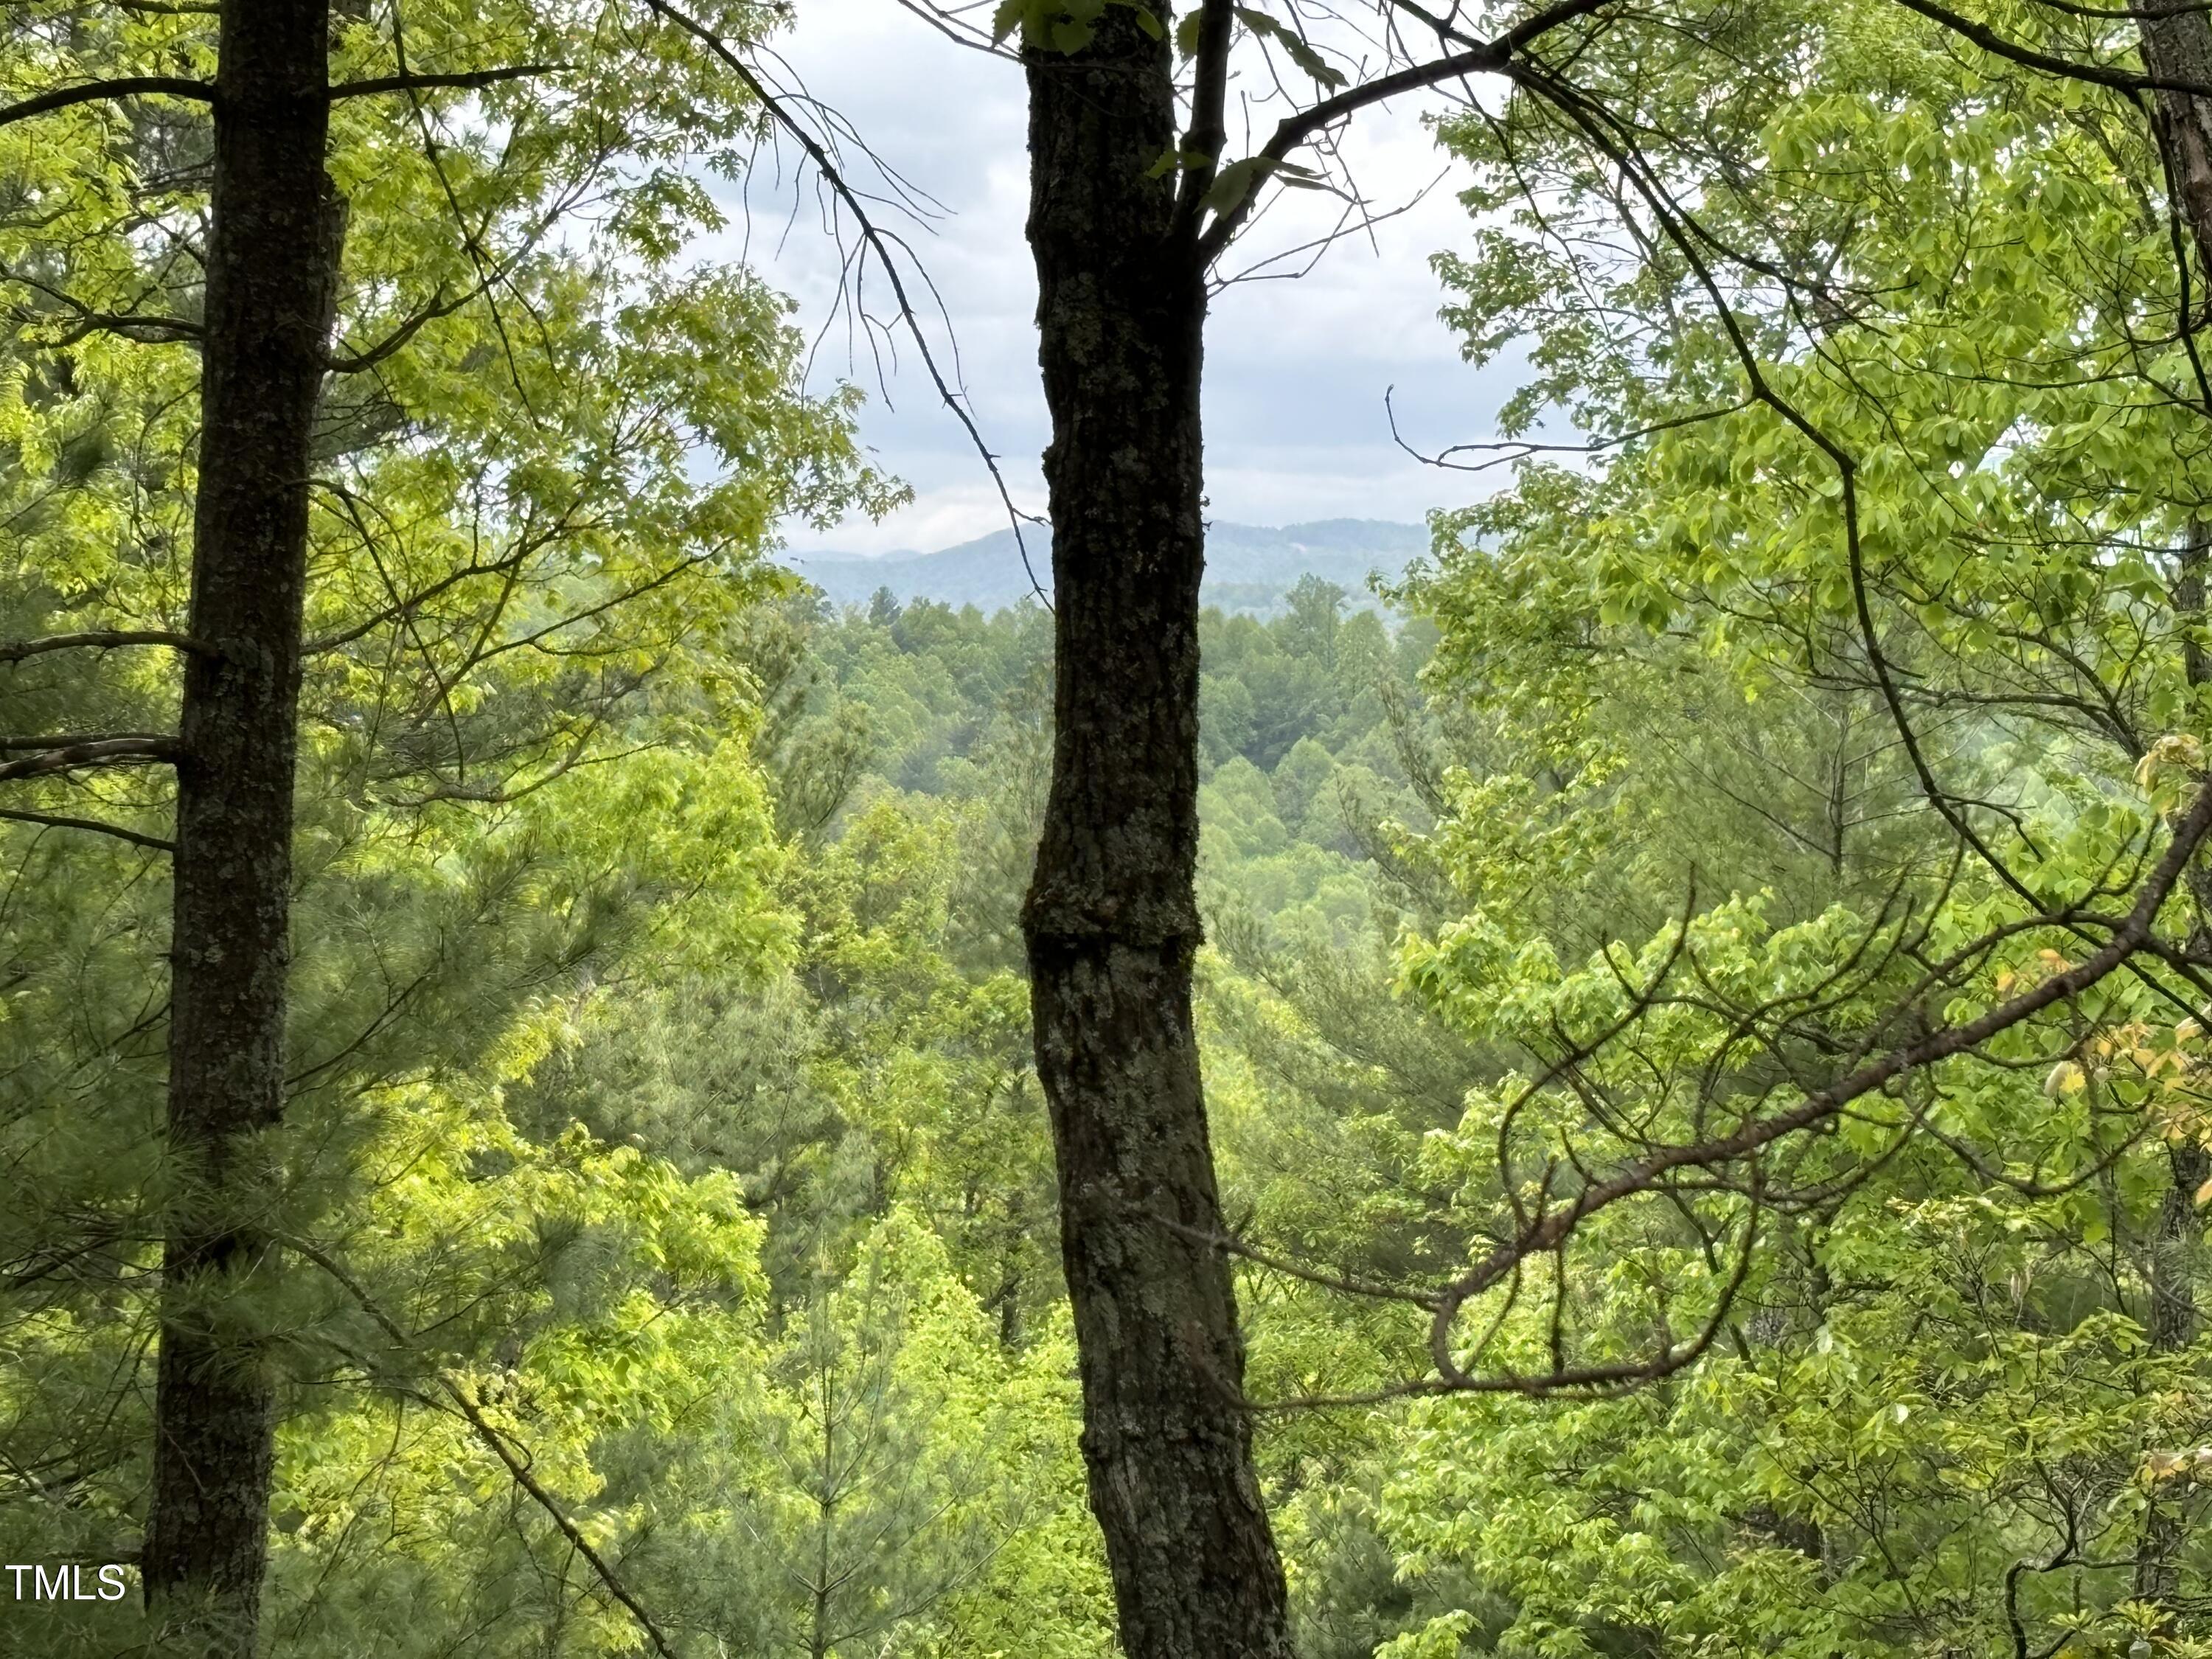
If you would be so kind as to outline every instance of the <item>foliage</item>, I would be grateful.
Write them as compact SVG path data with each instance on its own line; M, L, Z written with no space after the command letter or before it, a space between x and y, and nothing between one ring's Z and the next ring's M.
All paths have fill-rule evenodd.
M1527 354L1508 436L1587 441L1571 465L1524 449L1500 494L1437 520L1436 556L1370 611L1310 579L1278 617L1204 617L1201 1030L1265 1464L1310 1657L2212 1652L2212 1340L2202 1320L2209 884L2194 870L2157 918L2170 949L1863 1096L1808 1133L1598 1211L1446 1326L1446 1355L1499 1392L1429 1395L1432 1294L1551 1201L1650 1156L1755 1128L1872 1057L2032 993L2092 951L2205 766L2205 418L2158 154L2137 109L2105 88L2016 73L1887 4L1761 0L1592 23L1574 83L1634 123L1582 122L1538 85L1437 130L1468 176L1469 240L1437 263L1468 355ZM268 1620L272 1652L635 1653L646 1637L610 1574L689 1652L1103 1659L1111 1601L1084 1498L1047 1117L1031 1066L1019 908L1044 802L1053 627L1042 608L831 607L771 565L777 526L896 501L854 444L852 391L810 392L786 304L749 270L690 260L760 124L681 42L615 9L449 7L341 19L336 77L522 61L558 66L482 88L342 100L330 166L351 216L314 502L289 1123L273 1140L287 1266L254 1289L286 1383ZM10 1560L127 1561L144 1503L161 1158L167 787L150 768L9 781L0 929L0 1543ZM205 118L157 96L0 127L0 637L179 627L189 583ZM106 75L205 72L214 37L198 9L14 8L3 97ZM161 731L173 719L173 653L136 647L0 663L11 733ZM8 1639L56 1654L128 1650L135 1608L15 1606ZM2129 52L2125 18L2001 5L2012 39ZM1104 11L1011 3L996 26L1063 47ZM1657 1355L1636 1387L1544 1388L1547 1369ZM1235 26L1321 82L1284 23L1254 7ZM713 25L751 45L776 14L736 5Z

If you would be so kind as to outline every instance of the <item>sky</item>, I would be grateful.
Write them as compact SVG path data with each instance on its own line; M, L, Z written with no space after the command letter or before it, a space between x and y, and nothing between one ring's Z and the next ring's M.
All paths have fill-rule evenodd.
M1437 313L1444 295L1427 262L1437 250L1465 244L1469 222L1448 175L1406 213L1334 248L1303 278L1240 283L1218 296L1209 327L1205 406L1210 514L1226 521L1273 526L1340 516L1418 522L1429 509L1462 502L1493 486L1419 465L1394 445L1383 397L1391 387L1401 432L1426 449L1485 436L1512 383L1510 368L1471 369ZM1024 88L1017 66L954 45L893 0L799 0L796 27L777 43L796 78L945 210L932 222L902 225L942 300L972 410L1024 510L1043 509L1037 461L1048 429L1035 356L1034 279L1021 230L1026 206ZM749 184L750 215L728 187L732 222L702 253L747 258L799 302L800 324L822 336L813 372L817 386L850 379L869 393L860 434L879 465L910 484L915 500L879 524L856 516L825 532L793 526L787 536L794 552L935 550L1001 528L1006 521L986 471L902 338L882 372L838 305L838 256L810 187L795 195L788 167L779 181L764 163ZM1377 204L1410 202L1447 166L1411 105L1362 112L1346 147L1363 189ZM1335 210L1327 199L1294 191L1240 246L1244 263L1311 236Z

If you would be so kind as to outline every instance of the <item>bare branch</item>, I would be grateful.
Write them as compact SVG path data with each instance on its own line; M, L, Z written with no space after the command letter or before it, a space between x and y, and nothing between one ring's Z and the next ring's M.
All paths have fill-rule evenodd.
M474 89L571 68L565 64L532 64L450 73L410 73L334 83L326 94L332 101L351 97L438 88Z
M1402 434L1394 407L1395 386L1385 387L1385 413L1393 441L1399 449L1422 465L1445 470L1478 473L1543 454L1595 456L1668 432L1723 418L1752 406L1754 400L1747 398L1723 406L1700 410L1620 433L1598 436L1581 444L1549 443L1520 440L1455 443L1433 453L1421 451ZM1478 462L1461 461L1455 457L1480 453L1488 458Z
M898 3L955 44L1018 66L1021 61L1018 54L995 43L988 29L979 28L954 15L941 12L927 0L898 0Z
M1048 610L1052 603L1036 576L1022 528L1025 520L1036 520L1015 507L995 454L988 446L975 419L942 372L902 278L891 240L873 222L860 196L843 176L827 149L720 35L665 0L643 0L649 10L700 41L740 80L778 126L799 144L837 199L853 214L866 247L874 253L891 286L898 313L945 406L955 415L989 473L1014 533L1018 550L1035 593Z
M1427 63L1414 64L1351 88L1283 120L1257 155L1263 173L1280 167L1297 147L1361 109L1409 92L1422 90L1473 75L1503 73L1511 60L1550 31L1604 9L1616 0L1559 0L1486 43ZM1259 179L1236 204L1218 214L1197 243L1201 266L1212 264L1250 215L1261 191Z

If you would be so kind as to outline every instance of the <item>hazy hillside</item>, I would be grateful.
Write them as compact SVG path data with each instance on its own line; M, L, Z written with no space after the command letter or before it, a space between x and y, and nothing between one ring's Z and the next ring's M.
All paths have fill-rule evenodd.
M1429 547L1429 532L1421 526L1370 520L1336 520L1273 528L1217 522L1210 527L1204 599L1226 611L1268 615L1280 610L1283 596L1301 575L1310 573L1338 584L1358 600L1364 597L1369 573L1378 570L1394 577ZM1013 604L1032 590L1011 529L932 553L873 556L823 552L793 557L789 563L837 604L862 604L885 586L902 600L926 598L956 605L972 604L988 612ZM1038 580L1050 591L1049 531L1036 529L1026 537Z

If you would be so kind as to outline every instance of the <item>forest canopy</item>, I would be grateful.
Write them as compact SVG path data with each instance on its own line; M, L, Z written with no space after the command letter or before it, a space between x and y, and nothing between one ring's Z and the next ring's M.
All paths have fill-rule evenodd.
M1050 531L1015 515L1054 580L1011 608L831 601L788 568L787 538L905 504L759 240L719 262L733 188L788 165L847 263L858 328L915 352L997 475L862 137L791 80L777 45L806 7L631 0L9 0L0 28L0 1654L805 1659L1897 1659L2212 1656L2212 1340L2203 1315L2212 1161L2212 13L2057 0L1577 0L1452 7L1046 0L910 11L1024 83ZM1433 262L1436 303L1468 362L1521 374L1496 433L1435 453L1428 556L1359 593L1309 574L1266 616L1204 605L1203 325L1242 293L1220 264L1286 190L1337 193L1346 235L1380 222L1338 142L1363 109L1419 98L1465 217Z

